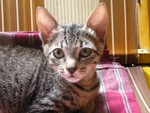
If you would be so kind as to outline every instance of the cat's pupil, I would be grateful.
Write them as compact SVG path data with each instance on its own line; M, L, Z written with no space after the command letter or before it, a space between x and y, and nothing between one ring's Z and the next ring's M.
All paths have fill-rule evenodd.
M60 59L64 57L64 53L62 49L58 48L59 49L55 49L53 52L53 55L58 59Z
M83 48L80 53L80 56L83 57L87 57L91 55L92 51L92 49L88 48Z

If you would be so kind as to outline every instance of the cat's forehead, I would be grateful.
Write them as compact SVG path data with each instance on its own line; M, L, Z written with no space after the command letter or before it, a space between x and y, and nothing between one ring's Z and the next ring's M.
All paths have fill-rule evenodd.
M70 52L73 53L76 51L81 50L81 48L90 48L96 50L96 51L101 49L101 45L98 40L95 34L93 34L92 30L88 30L83 27L85 26L74 24L68 24L70 25L61 26L61 27L58 31L57 33L57 31L53 33L53 37L51 41L49 41L49 43L44 46L43 45L44 51L44 53L47 54L51 52L57 48L62 48L62 49Z
M71 35L76 34L80 32L81 32L81 27L82 29L83 25L79 25L73 23L66 25L62 26L62 27L64 31L64 33L69 34Z
M55 45L61 47L61 48L66 47L72 48L75 47L90 47L94 49L95 48L93 42L92 44L92 40L94 36L90 34L87 30L83 29L83 26L82 25L72 24L68 24L70 25L62 26L62 30L56 34L56 38Z

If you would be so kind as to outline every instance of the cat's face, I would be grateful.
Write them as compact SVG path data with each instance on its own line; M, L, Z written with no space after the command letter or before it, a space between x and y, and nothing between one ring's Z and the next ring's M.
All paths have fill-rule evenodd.
M48 59L50 66L56 71L63 77L70 82L77 82L81 80L82 78L87 77L91 74L94 74L95 72L95 67L96 65L99 61L99 59L102 53L103 44L99 42L94 34L86 29L75 24L71 24L63 27L55 33L53 33L53 39L44 46L44 52Z
M95 67L96 65L99 61L104 46L105 38L104 40L105 29L107 26L108 20L108 16L106 8L104 4L99 4L99 5L94 11L88 19L86 23L83 27L75 24L71 24L61 27L59 26L57 22L45 8L39 7L37 10L37 22L38 28L40 32L40 36L43 43L43 48L45 56L48 58L49 65L56 71L64 78L68 81L73 83L78 82L81 80L81 79L91 77L89 76L94 75L95 71Z

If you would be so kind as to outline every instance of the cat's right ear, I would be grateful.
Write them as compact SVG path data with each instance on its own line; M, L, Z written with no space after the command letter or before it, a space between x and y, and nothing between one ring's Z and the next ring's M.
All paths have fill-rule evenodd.
M53 34L53 30L54 30L58 27L58 23L57 22L54 18L48 11L48 10L40 6L38 8L37 6L36 13L36 20L38 28L39 31L41 36L40 37L42 41L43 45L45 45L50 39L51 41L51 38Z

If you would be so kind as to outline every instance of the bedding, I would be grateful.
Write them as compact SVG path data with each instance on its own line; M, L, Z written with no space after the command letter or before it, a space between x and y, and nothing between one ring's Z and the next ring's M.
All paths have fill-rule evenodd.
M131 86L129 76L127 71L125 67L121 65L117 62L101 62L101 64L97 65L97 74L100 78L101 82L99 93L99 94L96 100L96 112L94 113L141 113L141 112L138 105L133 91Z

